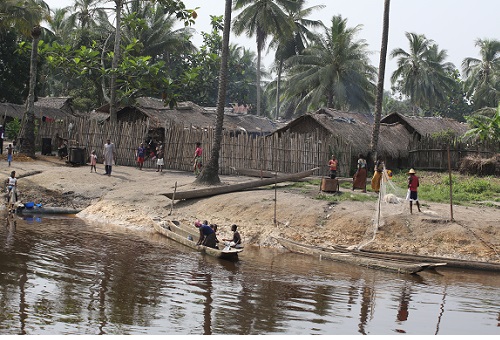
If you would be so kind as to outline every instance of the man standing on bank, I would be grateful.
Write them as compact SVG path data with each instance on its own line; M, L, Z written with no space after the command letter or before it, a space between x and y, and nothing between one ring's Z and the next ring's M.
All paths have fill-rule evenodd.
M105 170L105 175L111 176L113 161L115 161L115 144L111 143L110 139L107 139L107 143L104 146L104 153L103 151Z
M408 181L408 191L407 200L409 200L410 204L410 212L412 215L412 205L413 201L415 201L419 212L421 212L420 205L418 200L418 196L419 178L414 174L416 173L414 169L410 169L408 173L409 174Z

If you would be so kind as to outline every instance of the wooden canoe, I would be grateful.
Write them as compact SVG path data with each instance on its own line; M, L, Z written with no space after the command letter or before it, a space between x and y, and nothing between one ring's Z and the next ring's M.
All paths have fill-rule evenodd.
M36 207L36 206L30 209L24 208L20 208L20 207L16 209L16 213L26 215L52 214L65 215L69 215L78 214L82 209L69 208L65 207Z
M272 178L281 176L284 174L280 173L277 173L272 171L266 170L251 169L241 168L237 168L231 167L232 170L236 172L240 175L252 177L268 178Z
M168 221L160 221L154 220L154 227L157 232L175 241L200 252L217 258L235 261L238 261L238 254L244 250L232 248L222 250L208 247L201 245L196 245L199 235L196 229L192 231L186 228L180 226L179 222L167 220Z
M175 199L177 200L199 198L206 197L249 189L283 182L298 180L312 175L314 171L318 170L320 168L315 168L305 171L292 174L284 174L274 178L268 178L245 182L243 183L228 185L216 186L212 186L208 188L198 189L181 192L175 192ZM174 197L174 192L161 194L171 199Z
M345 251L318 247L302 244L294 241L278 238L279 243L289 251L306 254L324 259L332 260L347 263L353 264L370 268L379 269L401 273L410 274L414 274L427 269L432 269L438 266L446 265L446 263L434 263L397 260L386 258L382 259L368 256L364 256L361 252L354 252L346 249Z

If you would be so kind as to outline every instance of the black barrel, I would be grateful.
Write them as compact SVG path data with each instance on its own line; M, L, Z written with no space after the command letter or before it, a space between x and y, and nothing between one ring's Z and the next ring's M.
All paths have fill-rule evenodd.
M42 138L42 147L41 151L42 155L51 155L52 153L52 142L51 144L52 139L50 138Z
M70 148L69 157L68 161L71 163L75 164L84 165L86 164L84 154L84 149L82 148Z

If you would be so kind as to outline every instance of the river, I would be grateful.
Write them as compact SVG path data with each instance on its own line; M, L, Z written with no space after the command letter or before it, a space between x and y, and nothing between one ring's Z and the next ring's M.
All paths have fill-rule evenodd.
M469 334L493 335L500 334L500 274L485 272L444 269L413 275L398 274L316 259L279 250L246 246L237 264L204 256L151 231L100 224L87 223L77 218L45 217L24 219L17 217L8 219L0 213L4 225L0 229L0 335L24 334L35 335L68 334L145 334L202 335L313 334L378 335L403 333L417 335L448 334Z

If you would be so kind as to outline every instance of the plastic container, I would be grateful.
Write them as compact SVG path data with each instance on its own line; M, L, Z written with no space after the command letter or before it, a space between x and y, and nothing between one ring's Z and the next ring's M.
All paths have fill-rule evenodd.
M27 209L33 209L34 205L34 202L26 202L25 204L24 202L24 207Z

